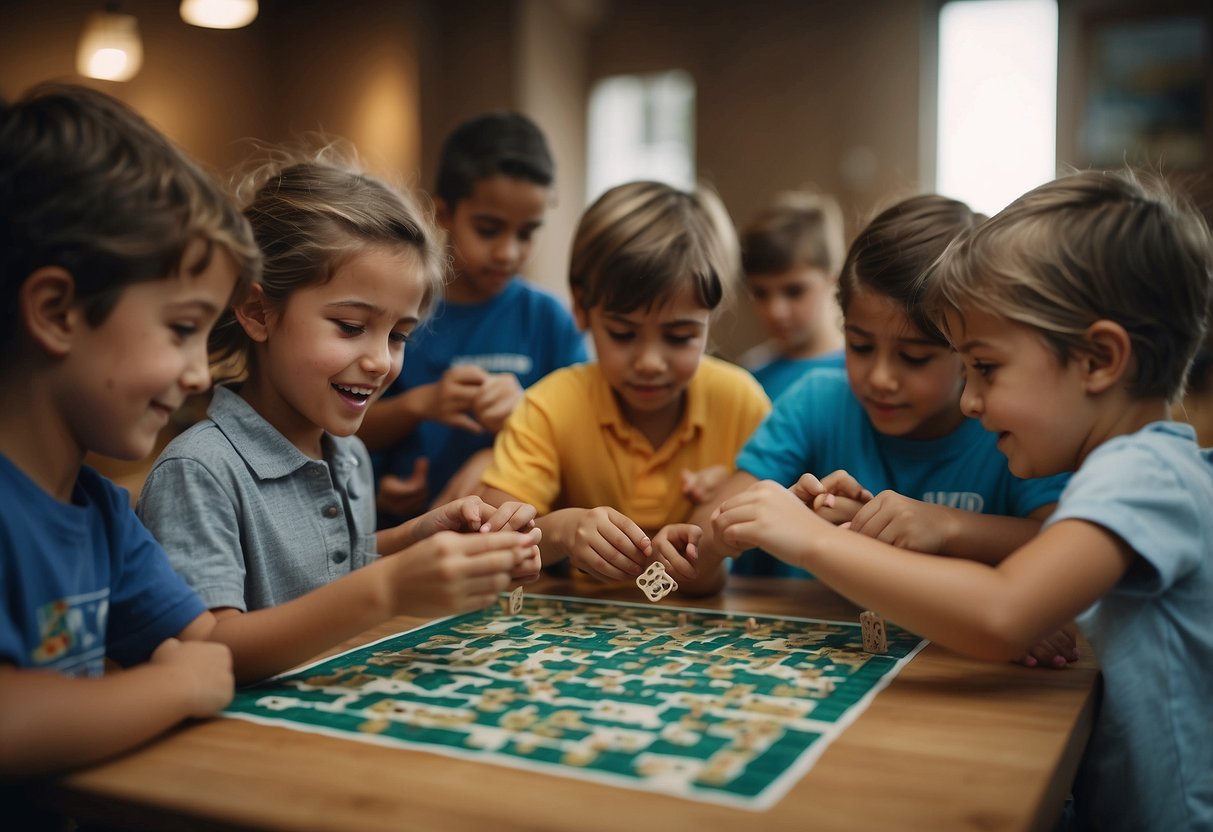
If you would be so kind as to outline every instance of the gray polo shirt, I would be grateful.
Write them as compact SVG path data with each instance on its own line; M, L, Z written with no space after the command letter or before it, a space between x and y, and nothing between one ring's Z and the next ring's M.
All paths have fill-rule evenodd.
M231 607L245 611L273 606L294 599L376 559L373 473L365 446L355 437L323 436L324 460L313 460L302 453L229 387L217 387L205 419L185 431L164 449L145 482L136 510L140 518L163 545L175 570L181 574L210 608Z

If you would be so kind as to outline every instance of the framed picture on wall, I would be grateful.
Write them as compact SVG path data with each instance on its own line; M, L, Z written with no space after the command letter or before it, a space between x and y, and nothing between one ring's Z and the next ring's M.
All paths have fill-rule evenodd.
M1091 17L1084 27L1085 84L1078 146L1087 163L1096 167L1112 167L1130 163L1168 170L1188 170L1212 164L1210 118L1210 5L1204 3L1143 14Z

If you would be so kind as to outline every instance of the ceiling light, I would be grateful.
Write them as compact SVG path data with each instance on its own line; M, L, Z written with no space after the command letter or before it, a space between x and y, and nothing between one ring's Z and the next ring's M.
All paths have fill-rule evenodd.
M258 0L182 0L179 9L180 16L188 23L201 27L221 29L234 29L246 26L254 20L258 13Z
M134 16L110 11L91 13L81 38L77 53L77 68L80 74L92 78L115 81L127 81L137 73L141 66L143 53L137 20Z

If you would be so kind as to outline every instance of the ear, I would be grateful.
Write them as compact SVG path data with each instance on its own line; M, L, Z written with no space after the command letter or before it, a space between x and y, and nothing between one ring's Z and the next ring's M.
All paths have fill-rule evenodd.
M264 343L268 338L268 310L263 287L259 284L253 284L242 301L233 306L233 311L238 322L252 341L258 343Z
M1081 363L1087 391L1091 393L1102 393L1120 383L1131 367L1133 357L1131 339L1122 325L1109 320L1098 320L1089 326L1083 335L1089 351L1075 359Z
M87 326L82 310L76 302L74 277L58 265L38 268L21 285L18 296L20 321L35 343L52 356L62 357L70 351L75 333L83 326Z

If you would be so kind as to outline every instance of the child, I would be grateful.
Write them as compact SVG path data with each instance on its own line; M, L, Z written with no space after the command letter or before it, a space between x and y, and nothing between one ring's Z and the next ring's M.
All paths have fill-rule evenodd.
M44 85L0 111L0 496L0 781L82 766L138 745L185 718L209 716L227 705L233 693L232 655L225 645L191 641L209 617L203 605L171 568L160 548L131 512L127 494L81 463L89 450L132 461L150 453L171 412L188 396L209 386L205 336L238 284L256 276L260 261L247 224L218 187L155 129L117 100L86 88ZM106 657L130 668L127 672L104 675Z
M217 387L205 418L173 440L160 455L146 481L135 511L164 546L173 564L222 622L236 621L243 651L269 666L293 664L393 614L429 615L472 609L490 604L511 579L538 575L537 533L457 534L453 531L529 527L533 510L515 505L494 511L473 497L440 507L401 526L376 533L373 484L367 450L354 435L368 406L399 373L407 339L440 289L443 258L427 216L412 199L324 152L312 158L286 157L266 164L244 183L254 194L245 211L264 256L264 277L222 317L211 339L212 357L223 366L245 365L244 382Z
M1089 171L1056 180L1026 194L953 247L927 281L928 298L968 366L962 408L996 434L1013 471L1024 477L1076 470L1042 532L996 565L911 554L822 523L800 500L816 489L761 483L721 506L712 523L717 534L733 546L756 545L816 573L844 595L930 640L981 659L1002 660L1074 615L1097 653L1103 676L1103 699L1074 789L1077 829L1213 829L1213 524L1213 452L1199 450L1192 427L1167 420L1206 326L1213 276L1212 240L1200 214L1142 176Z
M371 406L359 435L375 453L384 523L411 517L433 502L472 494L489 459L494 436L520 400L523 389L555 369L586 360L585 342L568 311L554 297L526 283L518 274L528 258L551 197L553 164L544 135L521 114L494 112L475 117L458 126L448 137L441 152L435 195L438 219L450 238L454 274L428 325L414 334L415 353L381 401Z
M740 361L754 374L772 401L806 371L818 366L843 366L843 340L834 293L845 250L841 212L835 200L827 196L800 192L791 192L780 195L742 230L741 241L743 270L759 321L770 339L747 352Z
M704 355L712 313L730 297L739 269L735 232L717 196L703 187L690 194L656 182L636 182L610 189L586 210L574 237L569 281L578 322L591 333L598 362L559 370L531 388L496 440L492 462L484 474L485 500L523 500L536 506L544 565L570 558L573 565L604 581L631 578L643 571L651 551L649 534L688 517L694 501L683 492L682 473L730 464L737 450L769 410L769 401L746 371Z
M982 219L961 202L934 195L920 195L902 201L880 213L855 237L842 268L838 288L846 341L846 368L810 370L782 396L770 416L737 457L738 471L719 491L715 503L764 478L791 485L803 472L839 472L825 479L834 506L818 505L837 522L851 520L854 528L905 545L973 557L998 557L1033 535L1056 500L1064 480L1026 481L1012 475L996 446L997 438L960 411L964 364L935 325L920 314L914 296L917 281L956 235L976 225ZM692 593L718 591L725 579L724 556L739 554L712 539L707 522L714 505L704 504L691 521L705 529L698 549L697 578L682 585ZM736 559L734 572L805 577L764 553L752 550ZM898 522L863 524L863 514L883 506ZM671 558L664 544L658 552Z

